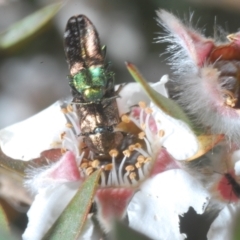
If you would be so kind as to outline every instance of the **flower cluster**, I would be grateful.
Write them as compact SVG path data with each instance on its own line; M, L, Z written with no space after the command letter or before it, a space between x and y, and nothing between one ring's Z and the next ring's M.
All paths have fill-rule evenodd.
M113 219L128 220L129 226L153 239L185 239L187 234L180 232L179 217L188 212L190 206L199 214L203 214L206 210L217 209L220 213L212 224L208 233L208 239L230 239L232 223L239 207L240 187L238 180L240 175L239 134L237 130L239 125L237 81L239 40L238 34L228 36L231 43L215 43L213 39L206 38L190 27L186 27L181 21L168 12L162 10L158 12L160 24L164 26L169 34L158 38L160 42L171 42L168 50L174 54L170 62L173 67L175 75L174 83L178 87L175 94L178 104L170 99L165 84L169 78L164 75L159 82L151 85L152 92L162 100L157 100L137 83L131 83L124 86L117 97L118 110L122 120L114 130L124 132L120 147L109 151L110 159L98 158L84 143L75 104L69 99L59 101L47 109L31 118L0 131L1 150L9 157L23 161L33 161L45 160L45 166L29 167L26 172L26 186L34 196L34 201L28 213L29 223L23 235L23 240L42 239L61 214L86 179L94 172L101 169L101 175L94 199L97 211L93 211L89 216L79 239L99 239L92 216L96 216L103 231L107 233L112 229ZM184 116L171 114L166 107L169 102L177 109L180 104ZM185 113L189 116L185 122ZM227 219L229 227L225 225Z

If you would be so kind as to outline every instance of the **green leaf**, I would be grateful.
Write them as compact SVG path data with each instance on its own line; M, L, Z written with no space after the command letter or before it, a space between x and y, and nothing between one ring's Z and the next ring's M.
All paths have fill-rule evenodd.
M25 18L9 27L7 30L0 34L0 49L5 49L5 50L12 47L20 42L21 42L34 34L52 19L55 14L59 11L62 5L63 4L57 3L55 3L47 6L26 17Z
M151 240L151 239L136 231L127 226L120 222L116 222L113 230L111 235L113 236L109 239L120 240L131 240L135 239L140 240Z
M152 88L151 87L140 73L136 67L131 63L126 62L126 65L128 70L136 82L138 82L143 88L154 104L157 106L167 114L186 123L190 128L194 129L192 123L185 113L179 106L178 104L171 99L168 98L159 93Z
M52 239L50 240L55 240L77 239L81 233L83 227L90 209L98 184L99 178L101 174L101 170L98 170L91 175L85 180L76 194L72 200L66 208L53 226L45 236L44 239L47 240Z
M239 240L240 238L240 213L238 213L236 218L235 219L234 227L233 232L233 240Z
M0 226L1 230L3 230L7 232L9 231L8 222L6 215L1 205L0 206Z

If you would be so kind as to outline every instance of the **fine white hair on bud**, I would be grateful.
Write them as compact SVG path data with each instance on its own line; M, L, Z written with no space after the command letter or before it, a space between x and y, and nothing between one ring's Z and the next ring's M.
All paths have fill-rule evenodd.
M157 11L159 25L164 27L166 34L161 35L158 39L158 42L165 42L169 43L167 50L171 55L169 59L169 63L174 71L173 84L174 97L184 109L195 121L206 129L215 134L223 134L231 141L240 146L240 105L239 84L240 78L238 77L240 72L240 33L232 34L226 37L226 42L219 42L218 40L205 37L199 32L190 26L186 26L176 17L172 14L164 10Z

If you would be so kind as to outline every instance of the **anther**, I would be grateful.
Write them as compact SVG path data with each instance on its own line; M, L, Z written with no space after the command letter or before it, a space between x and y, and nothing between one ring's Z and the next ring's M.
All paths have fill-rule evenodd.
M93 172L93 169L94 168L90 167L86 169L86 175L90 176L89 175Z
M140 132L138 135L139 139L143 139L145 136L145 132Z
M82 163L81 162L80 168L85 169L89 167L89 164L86 162Z
M160 131L159 129L159 137L163 137L165 135L165 131L161 129Z
M109 155L112 157L117 157L118 153L119 152L115 149L111 149L113 150L110 150Z
M137 162L142 163L146 162L145 161L145 157L143 155L139 155L137 158Z
M136 179L136 173L135 172L131 172L129 176L130 180L132 180Z
M69 104L67 107L67 111L69 112L73 112L73 108L72 105Z
M125 150L122 152L124 156L129 157L130 157L131 153L130 150L126 149L128 150Z
M144 163L151 162L152 160L152 158L150 157L146 157L144 161Z
M72 128L74 126L70 123L66 123L65 127L66 126L68 128Z
M136 169L137 168L141 168L143 164L139 162L138 162L136 163L135 164Z
M145 130L146 126L146 124L145 123L141 123L140 128L141 126L141 129Z
M113 167L113 165L111 164L108 164L104 165L104 170L107 171L111 171Z
M136 143L135 146L135 148L142 148L141 144L140 143Z
M61 112L64 114L67 114L68 112L67 108L61 108Z
M66 135L66 132L62 132L60 135L60 139L63 140Z
M131 172L135 170L135 167L133 165L129 165L125 167L126 172Z
M147 108L146 107L146 103L142 101L139 102L139 107L143 109Z
M128 150L130 151L134 151L135 149L135 144L131 144L133 145L129 145Z
M123 115L121 118L122 122L127 123L131 122L130 121L130 119L127 115Z
M97 160L93 160L91 164L92 167L94 168L98 168L100 164L100 161L96 159Z
M65 148L61 148L61 154L63 154L67 152L67 149Z

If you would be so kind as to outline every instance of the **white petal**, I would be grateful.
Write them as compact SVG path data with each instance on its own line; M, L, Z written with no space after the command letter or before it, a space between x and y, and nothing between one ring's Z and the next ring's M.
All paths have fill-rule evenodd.
M66 122L64 115L61 111L60 105L62 101L58 101L46 109L30 118L26 120L8 127L0 131L0 145L3 152L8 156L15 159L26 160L30 160L39 157L41 152L55 147L60 146L60 133L64 130Z
M150 103L150 99L140 84L136 83L127 83L120 92L120 98L117 98L117 101L120 115L129 112L130 108L131 107L137 104L141 101L143 101L148 104ZM168 94L166 89L165 84L168 80L168 76L164 75L160 80L159 82L154 83L150 83L153 89L165 96L168 97ZM118 89L118 86L115 88Z
M154 106L150 106L153 110L153 115L156 123L158 127L158 130L163 130L165 135L161 138L162 144L173 157L178 160L185 160L193 156L197 152L199 147L197 138L190 128L189 129L188 125L181 121L173 118L170 116L166 114L160 109Z
M170 170L155 176L155 177L146 181L141 187L140 191L136 193L129 205L127 210L130 226L154 239L176 240L185 238L185 235L180 233L179 228L179 219L178 215L181 215L187 212L190 206L192 206L198 214L202 214L207 204L209 195L200 183L194 178L183 170Z
M41 240L44 235L60 215L64 209L76 193L79 187L79 182L75 182L73 183L61 184L54 188L50 187L46 188L42 188L36 196L34 201L30 209L27 214L29 219L28 225L23 235L23 240Z
M232 239L232 235L235 217L236 217L237 213L239 213L240 207L239 205L229 204L228 204L221 210L218 216L213 222L211 225L207 235L207 238L210 240L226 240L226 239L230 240Z

